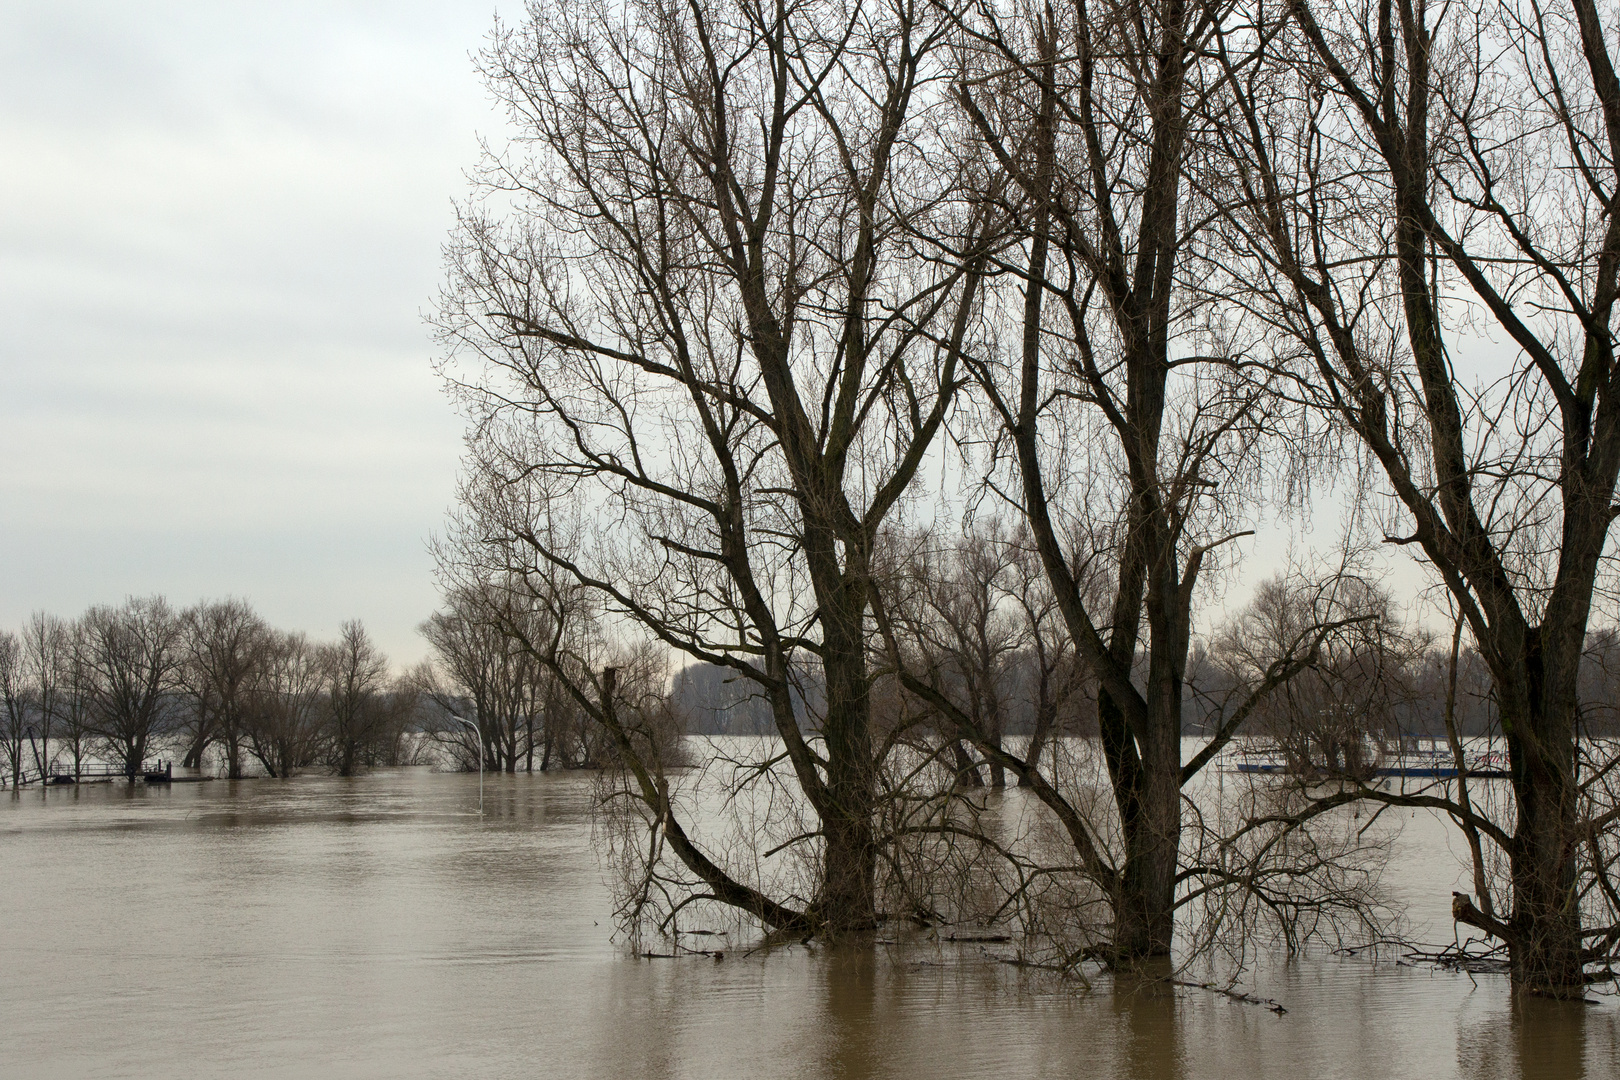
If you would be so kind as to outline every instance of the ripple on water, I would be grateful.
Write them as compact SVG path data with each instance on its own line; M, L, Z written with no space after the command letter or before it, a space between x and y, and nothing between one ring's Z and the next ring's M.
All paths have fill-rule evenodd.
M863 951L785 947L750 955L729 938L693 939L728 956L638 961L611 940L611 906L590 825L590 779L580 776L488 777L481 819L476 778L407 768L351 779L321 777L160 787L104 785L26 792L0 800L0 959L0 1070L19 1074L340 1077L912 1077L1283 1078L1606 1077L1620 1075L1620 1030L1613 1002L1582 1010L1536 1002L1514 1005L1503 982L1328 956L1261 965L1244 986L1289 1006L1285 1017L1202 990L1160 986L1084 993L1073 983L996 962L994 946L883 946ZM1419 908L1452 878L1445 833L1413 819L1396 854Z

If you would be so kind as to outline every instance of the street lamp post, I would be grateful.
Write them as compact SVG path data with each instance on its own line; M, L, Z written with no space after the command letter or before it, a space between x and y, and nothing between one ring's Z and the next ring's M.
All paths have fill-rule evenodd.
M482 748L482 738L481 731L475 723L452 713L451 718L470 729L474 734L478 752L479 768L479 814L483 817L484 809L484 766Z

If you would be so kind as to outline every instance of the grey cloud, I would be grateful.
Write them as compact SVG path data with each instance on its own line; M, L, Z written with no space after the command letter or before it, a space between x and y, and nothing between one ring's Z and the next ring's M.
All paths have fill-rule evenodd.
M0 176L0 428L11 467L0 478L0 623L14 623L38 606L71 614L83 604L159 588L181 603L206 595L245 595L282 624L318 631L359 615L398 660L421 654L412 629L435 603L425 541L451 500L460 429L428 367L433 350L419 317L438 287L440 246L476 151L475 132L499 130L465 57L489 29L492 9L479 5L9 5L0 22L0 136L14 165Z

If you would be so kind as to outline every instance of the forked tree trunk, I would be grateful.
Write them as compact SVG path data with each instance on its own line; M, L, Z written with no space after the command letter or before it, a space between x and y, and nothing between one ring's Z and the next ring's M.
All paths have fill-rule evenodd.
M1169 956L1173 942L1176 886L1179 863L1181 793L1178 713L1170 717L1156 709L1133 742L1140 756L1136 767L1116 767L1114 784L1125 856L1114 899L1114 931L1111 949L1115 965L1129 966L1147 958ZM1104 694L1099 711L1115 711Z

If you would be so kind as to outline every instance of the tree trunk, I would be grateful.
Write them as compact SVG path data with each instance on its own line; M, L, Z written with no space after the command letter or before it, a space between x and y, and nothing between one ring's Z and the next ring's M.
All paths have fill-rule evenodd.
M1114 945L1117 958L1124 962L1169 955L1172 946L1176 884L1179 862L1181 790L1180 725L1182 665L1175 662L1178 633L1162 624L1163 613L1149 616L1154 624L1146 698L1149 711L1134 741L1140 756L1134 796L1122 804L1127 859L1121 879L1121 894L1116 912L1117 930ZM1149 597L1149 608L1157 607L1158 596Z
M1573 716L1550 716L1533 701L1528 716L1510 717L1504 709L1502 721L1508 736L1518 817L1510 857L1513 904L1511 922L1514 935L1510 952L1512 982L1536 993L1561 998L1583 998L1585 986L1581 953L1581 923L1577 889L1576 857L1578 808L1573 766Z
M972 759L962 741L958 739L951 742L955 762L957 786L975 789L983 787L983 779L978 766Z
M1054 719L1056 709L1043 689L1037 703L1035 724L1024 760L1026 770L1032 772L1038 768L1040 759ZM1019 784L1024 787L1026 780L1020 776Z
M194 769L200 769L202 756L205 751L208 739L205 733L199 733L198 737L191 742L183 758L182 764L183 768Z
M824 869L818 915L829 937L876 927L876 842L874 833L875 783L869 712L870 706L859 618L829 617L824 605L824 665L827 700L823 734L826 745L828 805L821 816L824 833Z
M1126 963L1170 954L1173 938L1176 882L1179 855L1180 761L1155 761L1161 752L1144 754L1143 786L1135 815L1126 822L1125 836L1127 859L1121 879L1121 894L1117 902L1114 950L1118 961Z
M998 750L1002 749L1003 735L1003 719L1001 709L993 701L987 710L988 716L988 732L992 745ZM989 762L992 789L1004 789L1006 785L1006 777L1005 770L999 758L993 756Z

